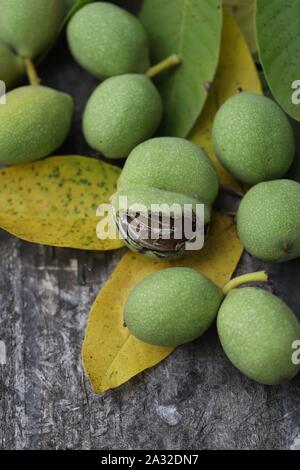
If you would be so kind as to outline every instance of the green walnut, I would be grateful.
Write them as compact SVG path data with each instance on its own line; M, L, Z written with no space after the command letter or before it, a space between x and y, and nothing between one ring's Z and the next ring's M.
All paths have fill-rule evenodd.
M209 158L202 149L187 140L173 137L162 137L148 140L135 148L128 157L118 183L117 193L113 197L111 201L114 209L116 224L121 234L126 234L124 241L132 250L159 258L172 258L184 254L186 242L191 240L183 234L176 236L177 221L183 226L188 220L182 220L185 216L190 219L190 224L194 225L198 204L204 204L205 211L203 223L208 227L212 205L218 193L219 186L216 172ZM136 221L136 212L139 216L140 230L136 238L137 231L131 231ZM186 214L184 205L189 205L192 213ZM161 216L170 215L169 221L163 222ZM127 207L122 207L122 201L125 197L127 201ZM153 205L160 206L156 213ZM151 236L147 237L151 226ZM172 206L172 211L168 210Z
M174 347L197 339L208 329L215 319L221 304L225 296L242 284L253 282L265 282L269 279L265 272L250 273L230 280L222 290L202 274L192 269L184 267L178 267L163 270L144 278L132 291L129 295L124 308L124 324L134 336L147 343L162 346L169 346Z
M245 196L240 205L237 216L237 225L239 238L247 251L254 256L264 261L277 262L282 262L294 259L300 256L300 184L291 180L278 180L269 182L261 183L253 187Z
M275 385L292 379L300 371L300 365L293 360L295 342L300 340L300 325L294 313L278 298L265 290L249 287L250 288L235 289L228 294L221 306L218 314L217 323L218 334L225 352L229 359L243 374L260 383L268 385Z
M13 53L13 51L4 44L0 43L0 78L5 84L8 89L15 85L25 72L24 61L19 57Z
M61 0L0 0L0 40L5 43L17 52L17 54L23 57L33 59L43 52L52 42L59 30L65 13L64 4Z
M125 158L137 145L153 136L158 127L162 117L162 100L157 90L149 78L141 74L126 74L108 79L98 86L88 101L84 114L83 123L83 129L86 140L92 148L102 152L106 156L110 158Z
M154 345L175 347L194 340L201 336L211 325L214 321L219 307L224 297L223 291L203 275L195 270L187 268L173 268L163 270L147 277L129 294L124 310L124 316L125 324L133 335L143 341Z
M69 23L67 30L67 36L70 49L76 61L84 68L92 74L101 79L123 74L132 73L143 73L150 67L148 39L146 32L139 20L128 12L110 3L96 2L87 5L78 11L73 17Z
M44 157L51 153L63 143L70 129L72 117L73 105L73 99L68 95L43 86L26 86L15 89L6 94L6 104L0 107L0 162L9 165L33 161Z
M240 181L249 184L256 184L260 182L281 178L287 172L293 161L295 153L295 142L292 128L286 116L279 106L269 98L251 93L243 92L230 99L221 107L216 116L213 127L213 140L216 153L219 160L228 171Z

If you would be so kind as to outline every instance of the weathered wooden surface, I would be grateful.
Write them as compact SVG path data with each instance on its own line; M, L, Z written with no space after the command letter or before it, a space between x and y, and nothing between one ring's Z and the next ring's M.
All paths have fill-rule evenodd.
M89 309L96 295L121 255L120 252L104 254L58 249L33 245L18 240L2 231L0 239L0 449L296 449L300 450L300 376L290 384L271 388L258 385L244 377L230 365L221 349L214 328L197 342L180 348L160 365L144 373L118 389L99 396L93 393L82 369L80 350ZM80 130L80 115L85 102L97 82L77 66L70 58L63 40L40 71L45 83L73 94L76 102L76 118L72 134L62 152L92 154L83 141ZM272 289L278 294L300 315L300 260L278 266L266 266L246 255L239 267L239 273L260 269L265 266L272 275Z

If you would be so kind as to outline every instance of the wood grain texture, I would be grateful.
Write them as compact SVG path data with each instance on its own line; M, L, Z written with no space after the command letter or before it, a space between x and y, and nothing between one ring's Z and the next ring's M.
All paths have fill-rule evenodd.
M93 393L82 369L80 350L89 309L99 290L113 269L122 253L91 253L38 246L18 240L2 231L0 239L0 449L282 449L300 449L300 375L290 384L271 388L259 385L247 379L231 366L221 350L214 327L198 341L180 348L160 365L142 374L118 389L98 396ZM73 94L76 104L76 116L71 136L62 150L63 153L80 153L93 155L82 139L80 124L82 108L97 82L71 61L63 39L40 70L44 83ZM282 298L300 315L300 261L274 266L263 264L245 254L238 270L238 274L265 268L272 274L270 288Z

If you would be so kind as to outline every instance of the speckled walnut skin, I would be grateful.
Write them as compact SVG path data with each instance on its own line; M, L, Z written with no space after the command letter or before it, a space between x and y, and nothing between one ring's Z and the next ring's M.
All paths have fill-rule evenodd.
M222 290L202 274L190 268L170 268L158 272L145 278L130 294L125 305L124 314L125 323L133 335L146 342L154 345L175 347L194 340L199 337L210 327L214 320L221 302L224 296Z
M229 99L219 110L215 118L213 128L213 141L217 157L227 170L240 181L252 185L260 182L280 178L285 175L291 165L295 155L295 144L293 130L286 116L279 106L269 98L252 93L242 92Z
M0 40L17 52L20 56L33 59L40 55L49 46L56 36L62 23L65 11L64 2L61 0L49 0L45 1L37 0L0 0Z
M264 261L277 262L283 262L294 259L300 256L300 214L299 210L300 204L300 184L295 181L287 180L278 180L269 182L261 183L253 187L244 197L240 205L237 216L237 221L238 235L246 250L254 256Z
M300 324L293 312L276 296L262 289L249 287L234 290L228 294L221 306L218 314L217 325L219 336L224 350L231 362L247 376L260 383L268 385L274 385L290 381L300 370L300 364L296 365L292 363L293 343L300 340Z
M129 73L143 73L150 67L148 38L144 28L139 20L128 12L110 3L96 2L86 6L76 13L68 25L67 32L68 41L70 49L74 57L80 65L98 78L103 79L118 75Z
M151 80L142 74L126 74L110 78L101 83L92 94L88 101L83 118L83 131L88 144L94 149L102 152L105 156L115 159L126 158L137 145L153 136L159 125L162 117L163 107L160 95Z
M0 162L9 165L34 161L45 157L60 147L66 138L70 130L73 111L73 100L69 94L62 93L50 88L42 86L24 86L11 91L6 96L6 104L0 107Z

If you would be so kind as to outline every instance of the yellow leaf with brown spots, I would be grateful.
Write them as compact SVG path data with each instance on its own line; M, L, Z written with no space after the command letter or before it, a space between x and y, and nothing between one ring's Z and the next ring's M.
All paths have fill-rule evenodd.
M250 50L254 54L257 50L257 46L255 26L256 0L224 0L224 4L229 7L244 35Z
M91 158L76 156L64 156L62 157L51 157L41 161L0 169L0 227L20 238L31 242L54 246L75 248L89 250L110 250L120 248L123 244L118 240L98 240L96 233L96 227L100 220L96 215L96 210L99 205L108 201L110 197L116 190L116 184L120 174L119 168Z

